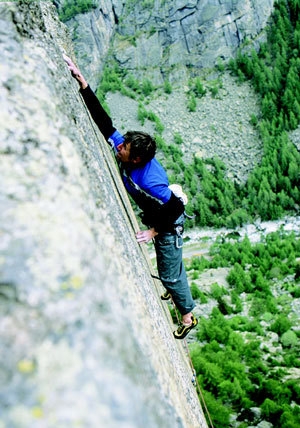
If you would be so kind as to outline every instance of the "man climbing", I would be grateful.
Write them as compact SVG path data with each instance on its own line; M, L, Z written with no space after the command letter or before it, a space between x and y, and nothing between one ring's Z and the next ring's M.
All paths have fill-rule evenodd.
M91 115L104 137L113 148L119 165L121 175L127 191L142 211L142 221L149 229L138 231L136 237L138 243L147 243L153 239L155 247L159 277L167 291L161 296L163 300L168 300L171 296L182 317L182 322L173 334L176 339L183 339L198 323L197 319L193 316L192 311L195 306L191 293L182 259L183 231L183 225L185 220L184 205L181 198L176 196L169 186L168 179L165 171L155 157L156 141L147 133L135 131L130 131L123 135L114 127L111 119L105 111L96 96L79 70L68 56L63 56L72 75L78 82L80 86L80 92Z

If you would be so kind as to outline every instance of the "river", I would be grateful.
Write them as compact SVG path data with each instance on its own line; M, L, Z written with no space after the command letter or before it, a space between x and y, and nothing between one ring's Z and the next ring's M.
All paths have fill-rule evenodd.
M211 244L220 236L229 238L236 235L236 238L242 239L247 235L251 243L259 242L263 236L276 231L281 228L285 231L290 232L294 231L298 235L300 235L300 216L294 217L286 217L280 220L263 222L257 221L252 224L248 224L236 229L229 229L223 228L219 229L207 228L196 228L190 229L185 232L185 243L183 249L183 256L185 259L189 259L195 256L203 255L207 253Z

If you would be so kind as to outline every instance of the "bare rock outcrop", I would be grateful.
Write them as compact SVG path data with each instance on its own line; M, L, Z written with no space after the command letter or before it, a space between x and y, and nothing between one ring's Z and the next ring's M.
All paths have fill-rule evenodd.
M93 87L97 86L102 69L104 57L111 46L113 56L118 62L139 77L148 77L158 84L162 83L163 78L167 75L171 81L181 81L187 77L190 68L199 69L213 67L219 60L226 61L234 55L243 42L248 41L258 46L260 40L264 38L263 30L273 9L274 0L205 0L200 2L196 0L179 0L136 2L125 2L117 0L99 0L99 4L96 9L86 14L78 15L67 23L72 32L76 53L82 69L89 75L89 79Z

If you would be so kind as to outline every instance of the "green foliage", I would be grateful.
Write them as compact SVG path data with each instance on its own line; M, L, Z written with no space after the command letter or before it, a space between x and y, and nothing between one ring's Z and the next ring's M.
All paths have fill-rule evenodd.
M154 91L154 87L152 83L149 79L144 79L146 80L143 80L141 88L142 89L142 93L146 96L148 96Z
M260 52L252 50L250 55L244 55L239 52L235 62L231 60L229 67L239 78L250 79L254 87L262 96L261 108L263 119L259 126L265 150L262 164L253 171L246 186L251 214L255 212L260 215L262 219L275 219L281 216L285 210L294 210L300 199L299 192L293 189L299 189L300 183L299 171L300 161L300 155L295 146L288 141L286 131L295 129L299 126L300 82L299 77L300 65L299 24L299 5L292 1L280 0L274 4L274 11L271 24L268 28L268 41L260 47ZM257 119L252 118L252 124L258 125Z
M264 314L266 310L267 311L273 314L277 313L277 308L275 300L273 296L271 295L266 295L265 293L261 293L256 291L253 295L251 301L251 305L249 310L249 314L253 317L257 317L261 318Z
M279 230L268 235L259 243L251 244L248 238L227 241L225 236L217 239L209 255L210 260L195 258L187 270L193 265L193 269L207 269L222 266L232 266L228 279L231 284L230 303L227 290L217 284L211 285L211 296L217 300L218 308L214 307L209 318L202 317L197 334L198 343L191 348L193 363L197 373L198 380L205 393L212 394L217 402L226 407L231 413L243 411L237 418L242 421L244 416L251 425L251 412L243 416L247 409L254 407L260 407L264 419L273 424L276 428L297 426L299 422L299 406L291 403L300 403L300 388L298 379L285 380L287 368L299 367L299 340L296 330L292 329L293 323L291 315L291 294L296 289L292 283L283 282L284 293L277 298L272 294L268 271L286 264L286 268L282 273L281 279L295 270L295 261L300 255L300 245L299 238L293 234ZM269 329L279 335L282 348L280 355L275 354L265 347L261 346L267 333L259 320L269 324ZM241 289L244 293L245 305L248 309L247 316L236 315L235 305L242 311ZM266 351L270 356L265 359Z
M124 4L125 8L125 12L126 14L130 14L133 13L138 3L139 3L140 8L145 10L149 10L153 9L154 5L154 0L143 0L139 2L138 2L135 0L127 0Z
M147 97L151 95L155 89L154 85L152 83L149 79L145 79L141 82L136 79L132 74L128 74L127 70L122 68L114 61L110 61L104 68L100 84L98 91L102 94L102 98L108 91L116 92L120 92L124 95L134 99L139 98Z
M144 0L141 2L141 6L144 8L152 9L154 6L154 0Z
M262 413L262 417L266 419L271 422L276 422L279 420L282 413L281 406L280 406L273 401L268 398L262 403L261 407Z
M285 428L298 428L300 425L300 407L296 405L292 408L285 406L283 408L284 410L280 418L280 427Z
M187 271L194 269L198 271L198 272L202 272L203 271L210 266L210 262L205 258L203 256L199 257L196 257L196 256L192 258L190 264L187 265L186 268Z
M233 214L235 202L238 200L238 187L225 178L225 166L218 158L202 160L196 156L190 168L190 172L186 171L184 175L184 187L193 189L192 194L194 198L190 202L193 211L196 217L196 224L203 226L220 226L228 222L234 223L234 216L237 212ZM195 181L195 176L199 178ZM209 165L209 171L206 166ZM239 224L240 218L237 222Z
M219 89L218 86L214 86L216 85L212 86L209 88L209 89L213 97L216 97L218 93Z
M187 94L188 96L188 110L191 111L196 111L197 102L196 99L202 97L206 94L206 90L203 85L199 77L194 78L196 79L191 79L189 82L189 86L190 88Z
M270 326L270 330L276 333L280 336L281 336L291 328L292 324L290 320L283 314L279 314L274 323Z
M239 292L251 292L254 290L262 291L269 293L269 279L275 275L271 272L277 271L276 276L283 277L294 272L295 268L295 259L300 252L299 242L293 233L290 234L280 231L267 235L264 242L251 246L247 236L241 241L233 245L229 242L217 243L211 247L211 255L218 253L223 260L222 265L224 265L224 261L233 266L227 277L228 283ZM251 269L245 270L244 268L250 264L255 265Z
M94 0L65 0L63 4L59 9L59 17L62 22L65 22L69 20L78 14L89 12L91 10L97 7L97 2Z
M212 394L208 392L204 391L204 399L210 415L210 417L215 427L222 428L228 428L230 420L230 412L228 408L221 403L221 401L216 399L213 394Z
M217 300L225 295L229 294L228 293L227 291L224 287L220 287L217 283L215 283L211 285L211 292L210 290L211 297Z
M231 307L225 299L221 297L220 296L217 300L218 304L218 308L220 312L224 315L230 315L233 311L232 307Z
M121 91L123 84L122 82L126 75L126 72L122 71L116 64L112 66L110 65L105 67L103 71L102 76L101 83L97 93L97 96L100 91L103 97L108 91L114 92Z
M147 115L147 119L155 123L155 129L158 134L162 134L163 130L164 130L164 126L157 115L154 113L150 111L148 111Z
M192 90L196 97L200 98L206 94L206 90L203 85L199 78L197 77L194 82L193 85Z
M299 286L295 286L291 291L291 295L295 298L300 298L300 288Z
M298 340L297 336L295 332L291 330L289 330L282 334L281 338L281 342L284 347L292 347L297 345L298 344Z
M187 107L189 112L195 112L196 110L197 105L196 98L194 94L191 94L189 97Z
M204 294L193 281L191 284L191 293L194 300L195 300L199 299L201 303L206 303L208 299L207 298Z
M229 213L225 220L224 224L227 228L234 229L237 227L242 226L242 225L250 222L251 218L248 212L243 208L238 208ZM238 200L238 195L239 194L235 193L235 200Z
M231 405L238 406L247 402L246 395L252 390L252 386L245 370L245 367L240 358L240 354L247 354L247 346L239 333L232 332L229 324L218 310L213 310L210 321L203 320L204 324L201 328L200 335L202 339L209 338L209 343L201 347L201 354L197 353L197 348L193 348L192 353L192 357L195 362L195 368L202 384L206 390L214 394L215 397L222 400L224 404L232 403Z
M143 105L144 104L139 103L138 108L138 110L137 117L141 124L142 125L144 125L145 121L148 117L148 114L146 110Z
M234 313L238 313L242 311L243 309L243 304L238 292L237 294L237 292L234 289L231 293L231 301L232 305L234 305L233 311Z
M217 65L216 64L217 69L221 72L224 72L225 70L225 66L221 59L222 58L218 58Z
M175 144L179 145L183 144L183 140L182 138L178 132L177 131L174 135L174 140Z
M214 340L219 343L227 343L229 336L230 332L230 328L221 312L216 308L214 308L211 315L211 319L207 320L203 319L197 334L200 341L207 341Z
M126 77L125 82L126 86L136 92L138 92L140 89L140 84L138 80L132 75L131 74Z
M156 132L158 132L159 135L162 134L164 127L157 115L150 111L147 111L144 107L142 103L138 103L138 110L137 117L143 126L144 124L146 119L151 121L155 124L155 128ZM162 138L160 141L161 145L161 148L165 148L167 151L167 146L163 144Z
M258 119L257 116L252 113L251 115L250 122L254 127L257 127L258 123Z
M172 92L172 88L171 84L167 79L164 83L164 90L166 94L171 94Z
M227 279L228 283L240 294L244 292L245 291L251 292L253 290L250 278L248 273L244 271L242 267L239 263L235 263L233 268L229 273L226 279Z
M167 149L167 145L165 141L161 135L155 135L155 139L157 144L158 149L162 151L166 151Z

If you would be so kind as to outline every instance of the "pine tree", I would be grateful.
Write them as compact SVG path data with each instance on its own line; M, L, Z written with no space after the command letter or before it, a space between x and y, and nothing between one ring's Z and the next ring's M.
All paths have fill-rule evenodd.
M209 202L202 193L200 193L196 201L195 211L194 211L197 217L198 217L199 225L204 226L208 226L213 224L212 214L209 208Z
M300 7L300 1L298 0L289 0L288 2L289 4L291 21L294 26L295 26L299 23Z
M264 118L269 120L270 121L272 120L275 115L276 117L277 112L276 99L274 92L268 92L265 96L262 101L262 113Z
M257 200L259 214L260 214L261 218L266 220L272 218L271 213L271 207L274 202L276 198L276 196L272 191L269 182L268 182L266 177L263 177L259 190Z
M295 115L293 111L290 111L289 114L289 129L293 130L297 128L298 126L298 120Z

